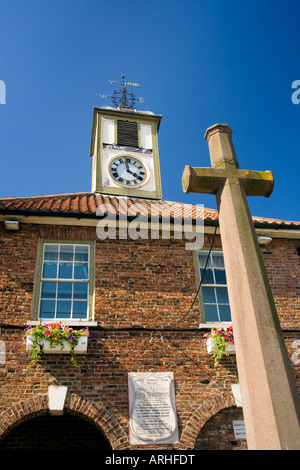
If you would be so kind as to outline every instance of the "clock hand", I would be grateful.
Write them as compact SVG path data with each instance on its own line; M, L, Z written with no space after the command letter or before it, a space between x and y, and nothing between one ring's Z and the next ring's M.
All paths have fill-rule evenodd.
M136 177L138 176L138 174L133 172L132 171L128 169L127 172L131 174Z
M133 172L129 169L128 159L125 159L126 169L127 172L131 174L135 177L136 177L138 176L139 175Z

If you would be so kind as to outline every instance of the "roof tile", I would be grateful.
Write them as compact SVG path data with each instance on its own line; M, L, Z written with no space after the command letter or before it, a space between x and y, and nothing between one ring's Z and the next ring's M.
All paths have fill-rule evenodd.
M188 204L162 200L158 201L145 199L113 196L95 193L70 193L72 194L51 195L16 198L6 198L0 199L0 213L11 214L50 215L61 216L68 215L92 217L104 215L105 213L113 215L119 214L124 215L135 216L140 214L144 216L153 216L170 217L176 219L191 219L195 220L199 217L204 218L205 221L215 221L218 217L218 210L205 208ZM259 217L254 216L253 221L257 224L266 224L290 227L300 227L300 222L288 221L276 219Z

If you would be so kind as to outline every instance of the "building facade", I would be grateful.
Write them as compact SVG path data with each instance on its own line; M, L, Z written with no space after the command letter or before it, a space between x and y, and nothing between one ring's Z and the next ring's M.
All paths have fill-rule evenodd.
M234 353L223 357L217 367L205 343L206 334L213 328L229 328L231 320L221 242L217 225L218 211L205 209L200 214L194 206L162 200L157 137L161 116L129 109L95 108L91 144L93 161L92 192L0 200L0 347L0 449L124 450L129 449L226 450L247 449L247 440L237 429L243 422L243 409L239 395L238 372ZM300 239L300 223L253 217L254 224L276 305L295 380L300 389L300 305L299 301ZM23 338L25 328L60 322L75 330L88 328L87 351L76 355L77 367L70 360L70 354L43 351L43 361L32 366L29 348ZM171 375L170 407L167 403L161 413L153 400L153 389L148 385L139 394L139 415L136 409L138 401L130 377L142 381L150 377L158 380ZM187 246L200 219L203 231L200 246Z

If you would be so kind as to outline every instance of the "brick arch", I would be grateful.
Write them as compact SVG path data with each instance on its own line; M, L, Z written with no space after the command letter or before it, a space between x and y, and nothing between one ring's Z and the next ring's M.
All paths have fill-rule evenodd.
M82 415L99 428L103 433L110 444L113 450L122 450L128 448L129 444L127 436L124 429L116 418L111 414L107 408L98 406L90 402L75 394L71 394L66 405L66 410L78 416ZM15 426L26 420L45 414L49 412L48 401L48 394L36 396L19 402L14 404L0 414L0 439Z
M70 400L67 410L72 413L83 415L100 428L110 444L113 450L123 450L129 447L128 437L124 428L116 418L106 407L99 407L93 403L86 400L78 395L72 394Z
M227 392L223 392L217 396L210 399L206 401L196 409L184 428L181 437L181 443L190 449L194 448L197 437L199 433L208 420L213 416L224 409L236 406L236 404L233 396Z
M13 427L28 419L30 419L47 413L48 409L48 395L47 394L43 395L38 395L34 397L15 403L0 414L0 439Z

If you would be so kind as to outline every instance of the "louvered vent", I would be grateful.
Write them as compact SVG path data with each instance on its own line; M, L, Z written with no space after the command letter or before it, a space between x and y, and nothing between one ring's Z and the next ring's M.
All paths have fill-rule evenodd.
M130 146L134 147L138 147L138 127L136 122L133 122L118 120L117 125L117 133L118 145Z

